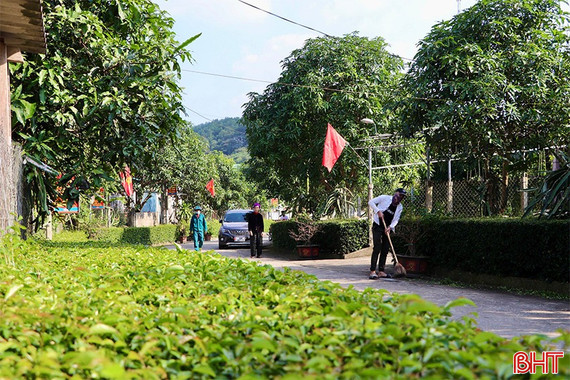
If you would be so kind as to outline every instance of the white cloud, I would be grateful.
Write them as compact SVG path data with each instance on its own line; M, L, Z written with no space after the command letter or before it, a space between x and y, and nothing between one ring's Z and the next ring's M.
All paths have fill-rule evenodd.
M310 38L312 35L304 34L284 34L269 39L260 46L243 46L241 57L232 64L232 71L237 75L264 80L275 81L281 72L280 62L285 58L290 55L292 51L302 47L306 39ZM253 52L252 48L256 49L257 53Z

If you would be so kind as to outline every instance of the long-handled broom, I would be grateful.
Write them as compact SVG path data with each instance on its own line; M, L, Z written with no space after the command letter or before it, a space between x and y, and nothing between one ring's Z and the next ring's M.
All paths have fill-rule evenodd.
M390 236L390 234L386 234L387 237L391 247L392 255L395 261L394 269L395 271L395 277L406 277L407 273L405 267L401 264L399 262L394 249ZM385 222L383 218L381 218L384 226L385 231L387 227Z

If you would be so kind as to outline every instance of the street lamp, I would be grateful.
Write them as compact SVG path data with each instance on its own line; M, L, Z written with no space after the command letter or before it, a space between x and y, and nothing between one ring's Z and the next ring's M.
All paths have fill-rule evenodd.
M377 128L375 123L374 120L373 120L369 118L364 118L360 120L361 123L366 124L373 124L375 129L375 136L377 133Z
M371 147L368 147L368 172L369 176L368 191L368 214L367 212L369 222L372 223L373 210L369 205L369 203L373 197L373 193L372 170L372 151ZM359 121L365 124L373 124L375 129L375 134L377 134L376 124L372 119L364 118ZM372 245L372 233L370 228L369 233L369 244Z

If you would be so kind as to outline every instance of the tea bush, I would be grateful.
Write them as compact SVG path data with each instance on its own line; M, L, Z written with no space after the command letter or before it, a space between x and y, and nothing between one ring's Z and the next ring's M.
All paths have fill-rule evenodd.
M225 258L212 254L128 245L102 248L93 243L61 244L32 242L12 246L15 265L0 264L0 378L84 379L89 378L127 379L198 378L364 379L371 378L511 378L513 354L518 351L544 351L543 336L504 339L492 333L478 330L470 317L464 317L461 321L449 319L451 307L472 303L464 299L458 299L441 308L414 295L398 295L371 289L361 292L318 280L313 276L287 269L280 271L248 261ZM567 354L560 363L561 376L570 375L570 360ZM570 343L569 333L563 333L566 344Z

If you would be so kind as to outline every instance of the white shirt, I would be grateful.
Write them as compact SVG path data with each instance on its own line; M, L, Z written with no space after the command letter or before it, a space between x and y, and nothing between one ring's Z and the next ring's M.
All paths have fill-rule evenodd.
M391 205L392 201L392 196L388 195L381 195L377 197L370 200L368 204L372 208L373 212L373 221L379 225L383 227L379 220L378 211L385 211ZM391 230L395 232L395 227L398 223L403 209L401 202L397 207L394 216L390 225Z

